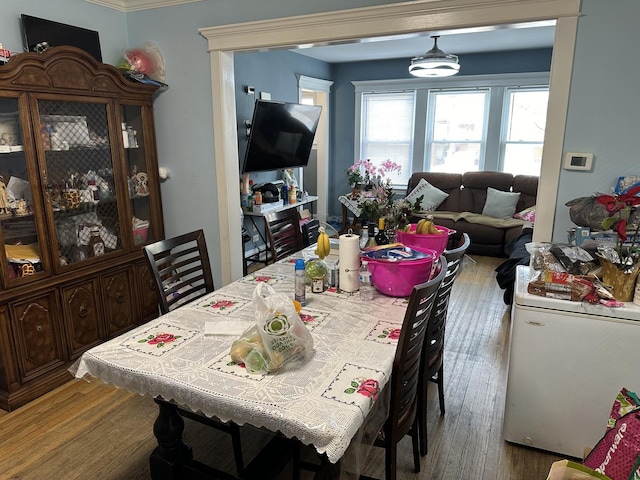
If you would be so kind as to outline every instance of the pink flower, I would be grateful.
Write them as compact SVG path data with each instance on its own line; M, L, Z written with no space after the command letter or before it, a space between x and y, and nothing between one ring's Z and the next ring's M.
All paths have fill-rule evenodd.
M396 340L399 339L401 333L401 329L397 328L390 330L390 331L387 338Z
M366 379L358 386L357 393L358 393L364 396L371 398L375 401L377 399L379 391L379 382L374 379Z
M262 275L264 276L257 276L255 277L255 281L260 282L264 282L266 283L271 280L271 278L270 276L266 276Z
M311 315L301 313L300 316L301 320L306 324L306 323L313 322L315 319L315 317Z
M215 303L211 305L211 308L217 308L221 310L223 310L234 305L234 302L227 300L220 300Z
M151 345L162 344L169 343L175 341L177 337L176 337L172 334L166 333L162 333L164 334L157 334L154 338L150 339L147 343Z

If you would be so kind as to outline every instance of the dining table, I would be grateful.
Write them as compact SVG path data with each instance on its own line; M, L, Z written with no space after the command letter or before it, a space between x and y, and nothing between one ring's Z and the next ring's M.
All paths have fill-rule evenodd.
M313 344L300 359L285 363L281 369L270 373L251 373L242 362L236 363L230 357L231 345L247 330L256 325L254 294L258 284L265 283L289 298L294 299L294 265L297 258L311 259L315 257L314 245L201 297L85 352L71 369L77 378L94 379L156 399L160 411L152 428L159 445L150 456L151 476L155 479L180 478L181 463L193 464L191 449L182 442L183 423L178 409L184 409L202 416L254 427L272 432L278 437L313 447L334 478L358 478L369 450L388 413L388 388L397 342L409 299L387 296L375 291L372 300L362 300L357 292L347 293L334 286L313 294L310 286L306 286L306 300L299 313L300 319L311 334ZM338 244L332 243L332 250L326 262L338 260Z

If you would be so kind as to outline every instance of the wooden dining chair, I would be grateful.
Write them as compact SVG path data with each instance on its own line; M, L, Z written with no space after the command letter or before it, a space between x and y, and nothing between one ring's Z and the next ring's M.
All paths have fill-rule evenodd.
M267 254L267 263L273 263L281 259L302 249L303 243L299 220L300 220L298 211L294 208L280 211L268 213L264 216L266 234L269 247Z
M214 284L203 230L198 230L183 235L159 241L144 247L144 251L150 268L155 280L159 298L160 313L165 314L175 308L214 290Z
M144 251L149 267L155 279L159 301L160 312L163 314L215 290L206 243L202 229L144 246ZM209 418L183 408L177 407L181 415L201 423L226 432L231 435L235 461L238 474L242 475L244 468L239 426L233 423L224 423L215 418Z
M443 251L443 254L447 261L447 266L444 278L437 293L435 302L430 314L423 350L421 362L420 384L418 391L418 418L420 449L421 456L425 456L427 452L427 391L429 382L437 383L438 389L439 401L441 416L445 413L443 377L445 330L449 299L454 282L459 272L463 258L470 244L469 234L464 233L457 248Z
M420 472L420 460L418 440L417 405L420 367L424 340L431 311L436 299L437 292L446 274L447 266L445 257L441 255L437 269L437 276L425 283L414 286L409 300L396 350L390 382L385 388L391 388L389 414L385 423L375 440L374 446L385 448L385 480L395 480L397 475L397 444L408 434L412 439L415 473Z

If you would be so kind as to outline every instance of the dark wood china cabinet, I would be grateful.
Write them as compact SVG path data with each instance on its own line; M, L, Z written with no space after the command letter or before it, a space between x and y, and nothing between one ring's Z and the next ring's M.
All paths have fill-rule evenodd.
M67 368L86 350L158 315L157 299L152 278L140 249L146 244L164 238L152 104L155 87L124 79L115 67L96 62L88 53L73 47L55 47L42 54L26 53L12 57L8 64L0 67L0 409L11 410L28 402L72 378Z

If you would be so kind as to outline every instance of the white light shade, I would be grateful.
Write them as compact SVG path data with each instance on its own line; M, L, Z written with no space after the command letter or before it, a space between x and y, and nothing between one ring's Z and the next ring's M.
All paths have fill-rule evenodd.
M459 72L460 67L457 56L452 54L447 54L438 48L437 43L438 36L433 36L434 40L434 47L422 56L412 58L409 68L409 73L414 76L421 77L443 77L455 75Z

